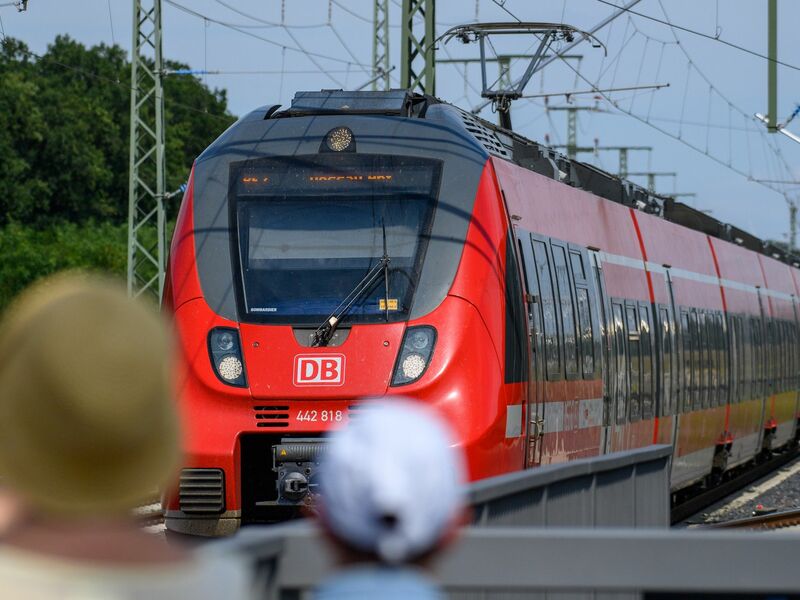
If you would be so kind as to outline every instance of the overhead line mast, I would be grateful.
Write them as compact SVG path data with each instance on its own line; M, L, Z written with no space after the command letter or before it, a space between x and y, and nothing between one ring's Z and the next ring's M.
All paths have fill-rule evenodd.
M389 51L390 47L389 38L389 0L374 0L373 33L373 54L372 58L373 72L372 90L377 90L382 89L387 92L391 87L390 78L390 56Z
M162 41L161 0L133 0L133 39L131 65L130 146L128 254L127 286L129 295L134 296L151 293L160 299L163 291L166 244L164 200L166 184Z
M435 0L402 0L401 15L401 88L425 94L435 95ZM422 30L417 22L417 17L421 17L422 25Z

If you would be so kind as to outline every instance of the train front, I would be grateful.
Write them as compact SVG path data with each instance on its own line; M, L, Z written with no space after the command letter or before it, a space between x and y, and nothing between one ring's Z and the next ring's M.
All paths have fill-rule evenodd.
M498 343L468 293L452 293L460 274L482 287L493 288L480 268L496 275L497 265L463 266L462 256L473 220L479 187L493 189L486 155L449 108L397 91L383 94L322 92L298 94L289 111L257 110L234 125L198 158L181 208L172 244L164 303L173 314L183 356L178 395L185 426L185 462L178 487L167 496L167 525L170 530L199 535L225 535L244 523L272 521L293 515L317 495L316 471L326 431L343 425L365 407L365 399L403 393L431 403L446 415L469 453L473 477L509 468L501 461L484 466L493 444L503 446L503 432L494 434L495 423L505 422L502 375L495 349ZM489 204L500 210L495 192Z

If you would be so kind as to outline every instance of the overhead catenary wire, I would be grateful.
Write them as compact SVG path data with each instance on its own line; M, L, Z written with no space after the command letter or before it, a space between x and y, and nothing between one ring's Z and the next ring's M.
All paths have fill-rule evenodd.
M341 81L332 76L332 71L326 69L316 61L314 57L316 53L309 52L291 30L293 27L285 24L285 9L282 5L282 23L276 23L266 20L237 8L224 0L214 0L219 4L240 15L263 24L282 28L300 50L305 53L311 62L325 75L340 86L345 87ZM362 63L343 38L333 23L331 18L332 4L329 0L328 20L323 26L329 28L352 60L347 62L357 66L368 75L372 73L371 68L367 65ZM350 69L348 63L348 74Z
M329 22L310 24L287 24L284 22L269 21L245 12L233 5L223 0L213 0L218 4L240 15L257 22L259 25L249 24L235 24L235 26L245 28L283 28L306 29L323 28L328 26ZM283 6L282 13L283 15Z
M112 45L116 45L115 33L114 28L113 17L111 5L111 0L107 0L108 13L111 37L112 41Z
M746 53L791 69L800 71L800 67L777 59L773 59L768 56L758 52L711 35L669 22L669 20L663 20L616 4L607 0L595 0L601 3L608 5L620 10L624 10L629 13L667 26L672 29L676 29L720 43Z
M302 54L310 58L311 57L319 58L342 64L354 64L351 60L334 57L320 53L305 50L267 38L242 28L209 16L187 7L173 0L164 0L164 2L175 8L193 16L199 19L206 19L211 22L232 30L237 31L241 34L259 40L276 47L284 47L288 50ZM358 67L369 66L363 63L358 63Z
M593 89L610 104L619 111L665 135L674 139L709 158L713 161L734 172L766 188L785 196L784 191L768 183L751 178L753 173L748 173L733 165L729 165L723 160L684 138L677 136L671 132L651 122L647 119L622 107L619 101L608 96L596 83L591 81L562 56L557 54L557 58ZM677 38L675 31L671 29L672 33L676 40L678 46L684 53L692 68L705 80L707 84L741 113L746 114L736 106L726 97L714 87L712 82L694 64ZM660 0L658 0L667 20L668 16ZM780 157L788 169L788 164L781 154L777 152ZM776 148L767 141L771 149Z

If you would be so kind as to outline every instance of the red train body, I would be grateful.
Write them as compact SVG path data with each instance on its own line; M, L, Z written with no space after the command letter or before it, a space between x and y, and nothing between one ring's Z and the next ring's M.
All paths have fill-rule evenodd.
M180 485L166 496L167 526L174 531L204 535L228 534L244 523L281 518L312 498L321 435L357 414L366 398L402 394L434 405L451 423L466 454L472 480L530 467L658 443L673 444L672 486L675 491L753 459L760 452L790 443L798 432L798 269L760 251L760 241L695 212L473 118L449 105L405 93L300 93L289 111L256 111L233 126L198 159L183 201L172 244L164 304L173 315L183 360L177 383L185 428L185 463ZM351 289L359 294L334 328L323 325Z

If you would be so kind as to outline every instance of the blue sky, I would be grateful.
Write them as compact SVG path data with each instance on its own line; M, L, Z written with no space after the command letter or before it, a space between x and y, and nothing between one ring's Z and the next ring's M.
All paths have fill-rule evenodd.
M652 152L631 152L629 170L677 173L657 178L658 190L695 193L684 201L762 237L784 239L789 227L784 195L751 180L800 180L800 145L781 135L768 135L748 116L767 110L767 61L724 45L633 15L621 17L597 34L609 53L584 44L574 51L584 58L554 63L531 81L525 93L536 94L669 83L658 91L609 92L595 101L592 94L572 96L572 105L593 108L579 112L578 143L583 144L652 146ZM203 77L210 86L227 89L231 111L238 115L263 104L288 103L296 90L359 87L370 79L372 1L360 0L164 0L164 55L198 68L224 72ZM132 8L131 0L29 0L29 11L20 14L12 7L0 7L0 16L6 34L23 40L40 53L57 34L66 33L87 44L115 42L128 50L131 44ZM693 29L766 55L767 45L767 0L641 0L634 10ZM800 2L779 0L779 59L793 66L779 66L779 120L787 118L800 101L800 46L792 42L800 22ZM505 8L523 20L565 22L586 30L615 10L598 0L505 0ZM520 101L513 109L515 129L534 140L565 143L566 113L545 110L543 97ZM464 68L441 64L437 71L437 96L469 109L479 103L480 72L477 64ZM437 34L458 22L512 20L493 0L438 0ZM393 85L399 85L399 0L390 0L391 64L395 66ZM453 42L439 49L438 57L477 58L477 46ZM524 37L499 40L494 46L499 53L520 53L528 49L534 40ZM580 158L616 172L617 153L582 154ZM800 186L768 183L799 197ZM548 98L549 106L567 106L564 96ZM521 61L512 64L512 76L519 76L526 65ZM208 20L186 13L177 4L206 16ZM787 128L800 133L800 116ZM487 108L481 115L490 120L496 118Z

